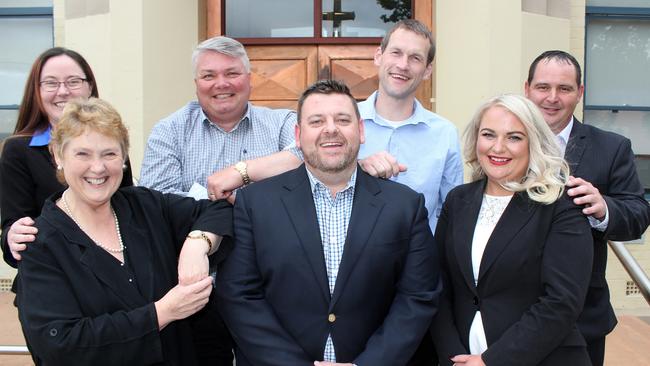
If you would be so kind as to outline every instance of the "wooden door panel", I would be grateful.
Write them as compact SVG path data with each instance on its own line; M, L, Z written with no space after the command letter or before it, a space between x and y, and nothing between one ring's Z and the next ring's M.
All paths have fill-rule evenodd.
M317 60L317 46L248 46L247 50L251 63L251 80L252 88L250 101L257 105L263 105L271 107L295 108L298 98L304 89L316 80Z
M365 100L377 87L378 83L377 74L377 70L373 63L374 55L377 45L350 45L348 46L319 46L318 57L319 78L322 79L330 78L344 81L350 89L354 97L358 100Z

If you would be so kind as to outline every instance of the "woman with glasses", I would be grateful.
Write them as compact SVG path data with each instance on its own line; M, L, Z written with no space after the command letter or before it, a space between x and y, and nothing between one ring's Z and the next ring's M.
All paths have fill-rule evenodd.
M48 147L51 129L58 121L65 105L71 99L81 97L85 98L99 96L93 72L84 58L76 52L65 48L56 47L44 51L35 61L28 76L16 125L13 135L5 140L0 157L0 213L2 229L2 248L5 261L15 268L20 257L19 251L26 249L26 243L34 241L37 230L33 226L33 219L39 216L45 199L52 194L63 189L63 185L56 179L56 168ZM131 169L128 160L121 185L126 186L132 185Z

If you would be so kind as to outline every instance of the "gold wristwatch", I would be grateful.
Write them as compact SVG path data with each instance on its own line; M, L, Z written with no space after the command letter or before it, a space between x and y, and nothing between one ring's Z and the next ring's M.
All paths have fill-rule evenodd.
M244 185L247 185L251 183L251 181L247 171L247 163L244 161L240 161L233 166L235 170L239 173L242 179Z
M208 253L211 251L212 247L212 243L209 237L203 231L199 230L192 230L194 231L189 232L187 236L187 238L194 239L202 239L206 241L208 245Z

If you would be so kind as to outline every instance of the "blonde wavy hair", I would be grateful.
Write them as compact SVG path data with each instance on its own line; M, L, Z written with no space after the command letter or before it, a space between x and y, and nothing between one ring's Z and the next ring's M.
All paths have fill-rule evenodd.
M503 183L502 186L509 191L516 192L526 191L529 197L534 201L544 204L550 204L556 201L562 194L569 175L569 167L563 157L555 136L544 120L543 116L535 104L523 96L512 94L506 94L492 98L479 107L463 134L464 154L467 163L471 169L471 177L472 181L483 179L486 175L478 160L476 149L480 125L485 112L494 107L500 107L515 115L523 125L528 136L529 150L529 164L526 174L519 182L512 181Z

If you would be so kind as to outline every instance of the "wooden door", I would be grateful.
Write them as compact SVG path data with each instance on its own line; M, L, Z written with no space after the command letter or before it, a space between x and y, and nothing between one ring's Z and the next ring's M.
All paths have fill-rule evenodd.
M357 100L365 100L378 86L377 69L373 62L374 53L381 40L364 38L344 44L333 42L322 44L304 42L268 40L243 41L251 62L251 73L252 87L251 100L254 104L295 109L298 97L305 88L317 80L330 78L345 81ZM222 24L225 12L223 0L206 0L206 38L223 34ZM433 29L433 8L435 0L414 0L413 11L414 17ZM432 87L435 74L435 60L433 78L423 82L417 92L417 97L426 108L434 109Z

